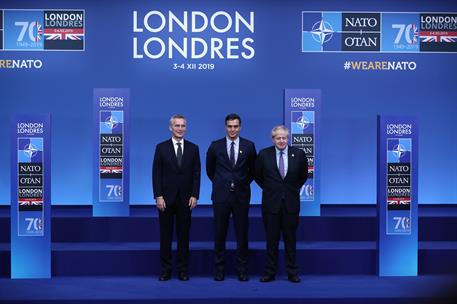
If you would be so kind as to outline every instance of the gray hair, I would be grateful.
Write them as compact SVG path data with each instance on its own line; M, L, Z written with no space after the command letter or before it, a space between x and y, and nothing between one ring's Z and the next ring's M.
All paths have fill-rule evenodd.
M272 129L271 134L272 138L274 138L275 137L277 132L281 130L285 132L286 132L288 138L289 136L289 129L283 125L280 125L276 126Z
M171 117L169 121L169 125L172 126L173 124L173 120L176 119L183 119L187 122L186 118L183 115L179 114L175 114L172 116Z

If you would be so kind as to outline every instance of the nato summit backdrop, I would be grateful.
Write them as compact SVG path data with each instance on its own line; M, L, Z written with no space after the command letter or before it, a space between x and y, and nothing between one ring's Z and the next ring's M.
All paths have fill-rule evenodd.
M168 121L171 114L182 113L188 118L187 138L199 144L203 163L206 150L211 141L224 136L224 116L233 111L242 117L242 135L254 141L258 149L271 145L270 129L283 122L284 89L321 89L320 161L321 195L322 204L376 204L376 115L398 114L416 116L420 125L419 156L419 204L451 204L457 202L457 1L432 1L254 1L228 0L212 1L2 1L0 9L0 164L0 204L10 204L9 152L9 122L14 113L52 113L52 203L66 205L92 204L92 175L94 163L93 88L130 88L129 140L130 144L130 204L151 204L153 200L151 186L151 164L155 144L169 136ZM201 205L210 203L210 181L202 174ZM260 203L260 190L254 185L253 203Z

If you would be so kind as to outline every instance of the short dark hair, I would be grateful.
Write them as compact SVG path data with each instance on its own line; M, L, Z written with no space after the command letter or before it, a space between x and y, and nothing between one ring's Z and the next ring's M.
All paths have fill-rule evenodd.
M235 119L239 120L240 126L241 124L241 119L239 115L235 113L230 113L232 114L228 114L225 119L225 123L227 126L227 122L232 120L237 120Z

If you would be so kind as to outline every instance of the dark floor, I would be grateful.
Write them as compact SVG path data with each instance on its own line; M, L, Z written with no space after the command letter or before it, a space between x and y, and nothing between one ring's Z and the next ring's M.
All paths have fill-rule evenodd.
M253 277L247 282L240 282L234 277L228 277L224 282L214 282L211 277L193 277L187 282L182 282L174 278L167 282L159 282L156 277L62 277L34 280L24 279L20 280L0 279L0 301L23 301L29 303L33 301L104 301L171 300L175 301L184 300L195 303L210 299L215 302L225 299L249 301L253 303L273 301L287 303L298 301L311 303L323 301L328 302L344 300L350 303L362 300L366 303L384 301L389 304L394 298L404 303L411 302L432 300L437 303L451 300L451 288L456 286L457 275L434 275L432 276L404 277L350 276L302 276L302 282L298 284L288 282L285 277L278 277L276 281L269 283L258 283L258 277Z

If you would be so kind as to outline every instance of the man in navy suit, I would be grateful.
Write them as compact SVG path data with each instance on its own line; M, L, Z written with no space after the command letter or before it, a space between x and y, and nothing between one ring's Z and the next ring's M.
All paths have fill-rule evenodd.
M248 216L251 192L250 185L254 177L256 151L254 143L246 139L239 137L241 126L241 118L236 114L228 114L225 119L226 137L212 142L207 152L206 163L206 168L207 174L212 183L212 193L211 198L213 202L215 237L215 273L214 280L223 282L225 274L225 260L226 238L230 214L232 214L234 222L237 242L237 265L238 279L241 281L248 281L247 267L248 251Z
M159 278L160 281L166 281L171 278L172 260L172 255L171 251L172 243L173 222L176 218L177 248L176 266L178 273L178 278L182 281L188 281L189 232L191 223L191 211L196 205L199 197L201 166L198 146L184 138L186 130L186 118L181 115L173 115L170 120L169 128L172 134L172 138L157 145L155 152L152 171L154 196L156 200L156 205L159 211L160 233L160 255L162 272Z
M257 183L262 189L262 213L267 242L267 257L265 271L264 275L260 279L261 282L269 282L275 280L278 258L278 248L281 231L282 232L285 250L286 270L288 274L288 280L295 283L299 283L298 269L296 263L296 232L299 221L300 199L300 190L307 178L308 170L307 158L304 151L294 147L288 146L289 130L284 126L278 126L273 128L272 133L272 138L274 145L261 151L256 161L255 178Z

